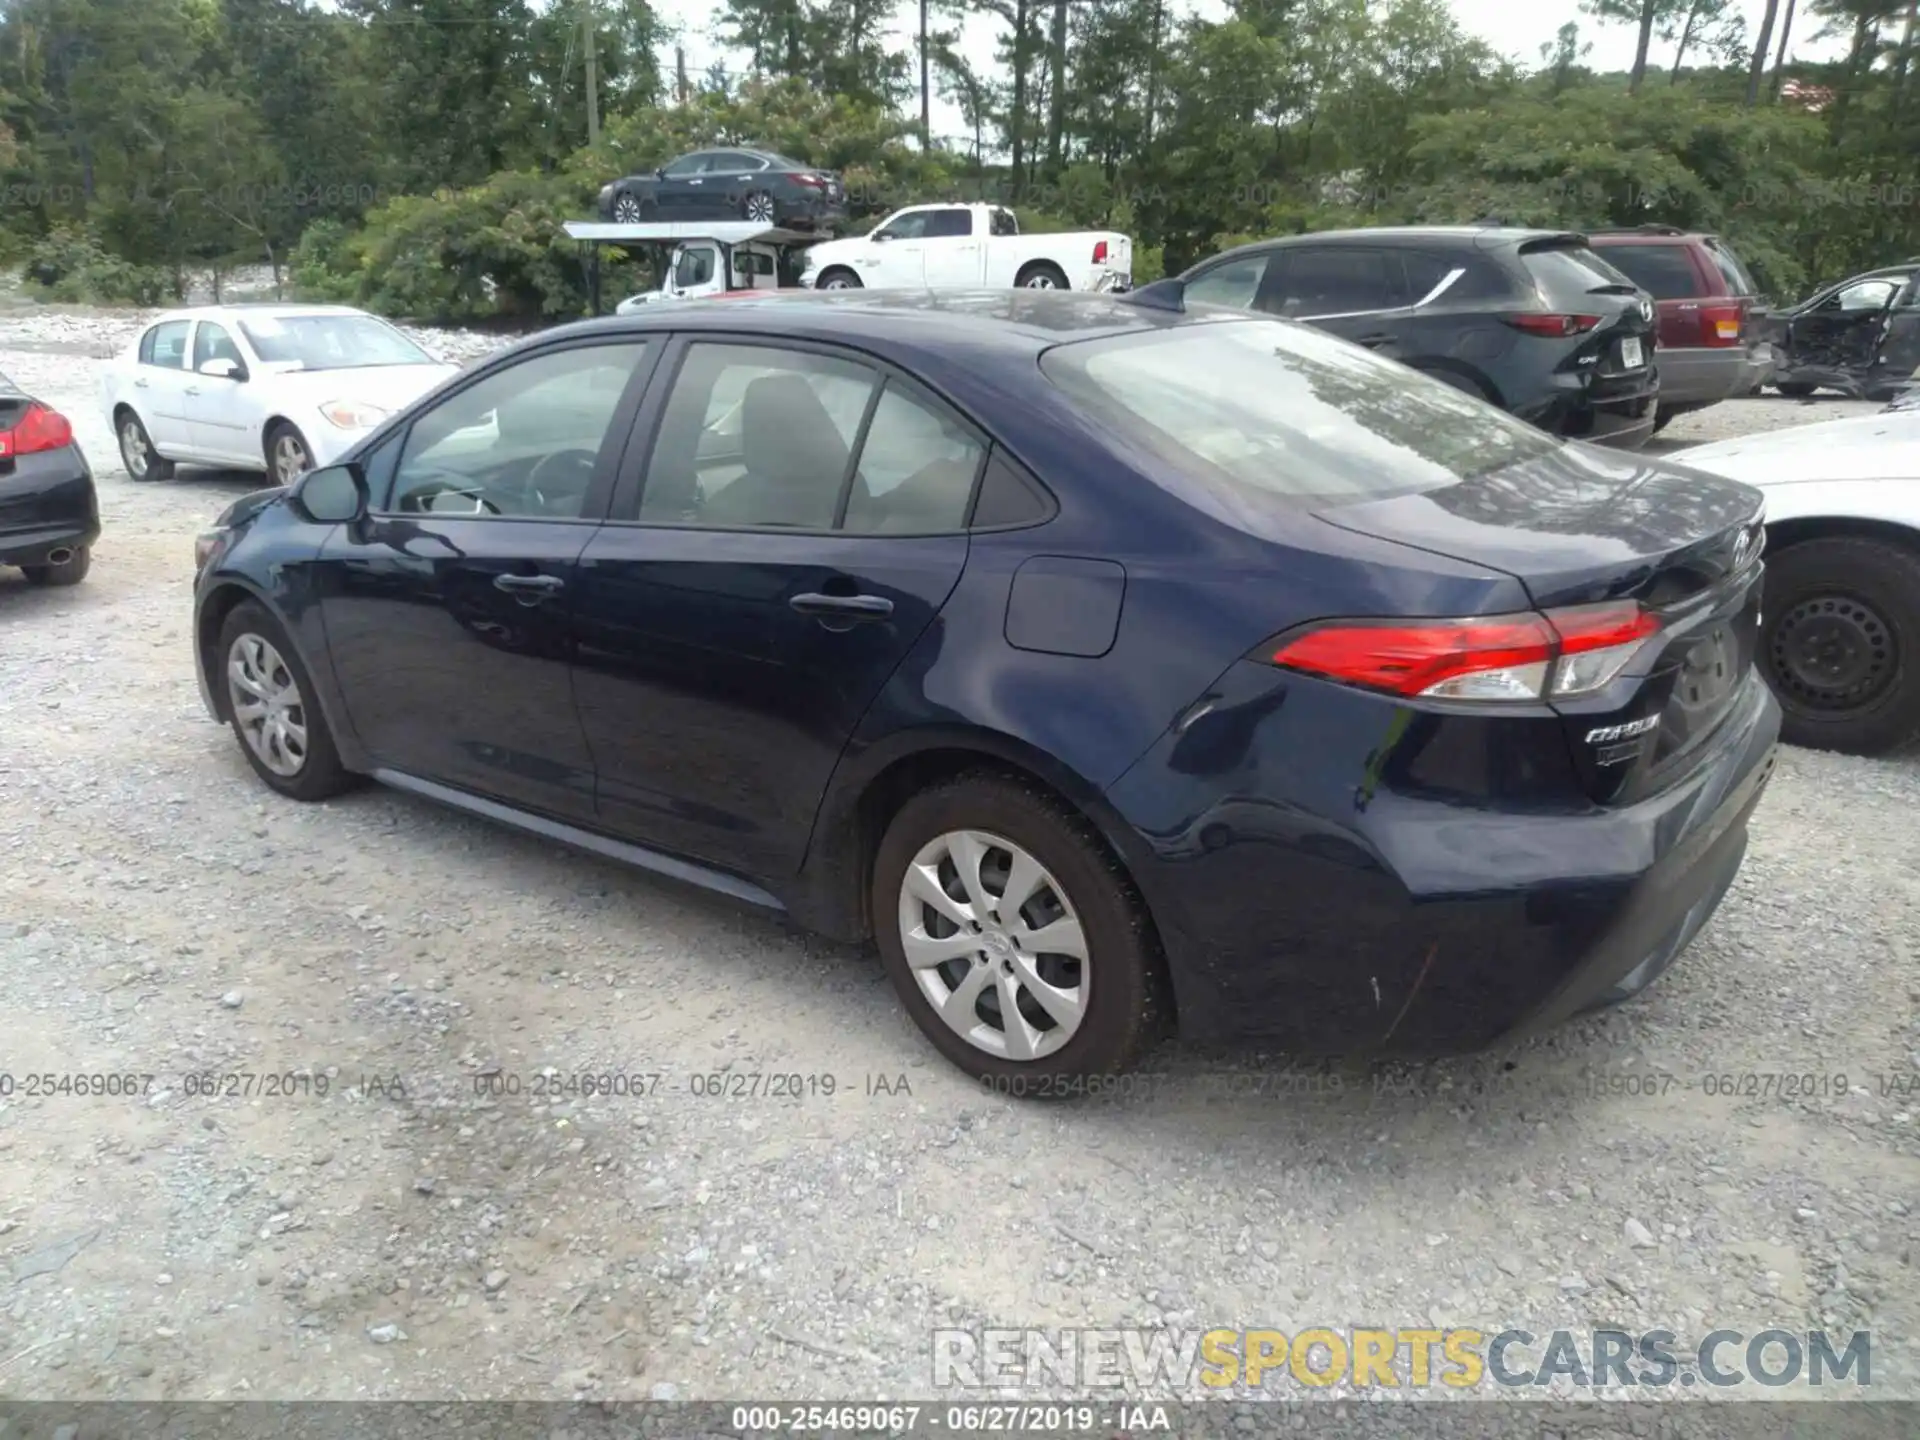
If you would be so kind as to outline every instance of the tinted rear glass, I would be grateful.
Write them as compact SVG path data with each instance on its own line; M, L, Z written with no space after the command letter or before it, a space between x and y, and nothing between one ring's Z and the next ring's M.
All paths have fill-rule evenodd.
M1684 246L1627 244L1605 247L1605 259L1656 299L1689 299L1699 293L1700 286L1691 257Z
M1231 503L1266 496L1318 505L1362 501L1444 487L1555 450L1560 442L1476 398L1307 325L1255 319L1209 323L1056 347L1042 356L1042 371L1095 420L1173 471L1200 481Z
M1749 296L1758 294L1758 288L1745 268L1734 254L1715 241L1708 240L1707 249L1728 286L1728 294L1740 296Z
M1548 297L1572 298L1590 293L1602 286L1633 286L1634 282L1587 246L1552 246L1522 252L1522 261L1536 282Z

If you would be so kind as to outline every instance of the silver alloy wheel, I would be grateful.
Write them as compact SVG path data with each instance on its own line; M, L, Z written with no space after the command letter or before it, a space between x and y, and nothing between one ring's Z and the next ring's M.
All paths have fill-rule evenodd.
M745 218L752 223L772 224L775 218L775 205L772 197L764 192L760 192L748 196L745 206Z
M1044 270L1033 273L1025 282L1024 288L1046 289L1061 288L1056 282L1051 272Z
M121 455L129 475L137 478L147 473L151 462L151 450L138 420L130 416L121 425L119 435Z
M231 710L251 751L272 773L287 778L297 776L307 760L308 737L303 698L290 669L273 644L258 634L244 633L236 637L228 652L227 675Z
M853 283L844 276L836 276L826 281L820 288L827 290L845 290L854 288Z
M613 211L615 221L621 223L638 223L642 217L642 212L639 200L630 194L622 194L616 198Z
M275 479L282 485L290 485L311 467L311 461L303 444L297 436L290 432L283 432L275 440L273 447L273 463Z
M920 989L945 1023L976 1049L1013 1061L1030 1062L1055 1054L1074 1037L1086 1017L1089 990L1086 932L1064 889L1032 855L1006 838L976 830L944 833L921 848L907 868L900 890L898 921L905 959Z

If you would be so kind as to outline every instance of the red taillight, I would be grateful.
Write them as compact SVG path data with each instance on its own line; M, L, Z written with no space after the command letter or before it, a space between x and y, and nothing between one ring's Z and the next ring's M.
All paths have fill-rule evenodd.
M1101 240L1096 242L1093 251L1093 264L1104 264L1107 260L1109 251L1108 242Z
M1274 648L1264 647L1258 656L1269 663L1349 684L1409 697L1479 701L1539 701L1588 694L1610 683L1660 627L1657 617L1631 602L1455 620L1398 622L1358 621L1318 625Z
M0 433L0 459L62 448L71 444L73 438L70 422L58 412L38 403L33 403L11 429Z
M811 188L825 188L827 183L824 178L813 174L796 173L790 177L798 184Z
M1743 338L1744 304L1706 304L1700 307L1699 318L1702 344L1706 346L1731 346L1740 344Z
M1563 314L1522 313L1505 316L1506 324L1530 334L1559 338L1585 333L1598 325L1601 317L1589 315Z

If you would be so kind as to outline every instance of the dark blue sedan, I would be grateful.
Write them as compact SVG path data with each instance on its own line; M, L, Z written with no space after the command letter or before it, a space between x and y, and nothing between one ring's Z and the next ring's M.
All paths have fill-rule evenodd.
M905 1005L939 1050L973 1074L1034 1094L1126 1068L1165 1026L1323 1053L1471 1050L1635 993L1685 948L1732 883L1775 752L1779 709L1754 668L1763 498L1752 488L1621 453L1561 442L1467 395L1306 325L1180 305L1176 288L1129 300L1047 292L786 296L601 320L545 332L474 367L388 421L341 464L233 505L200 544L195 630L203 697L269 787L316 801L364 777L761 905L836 939L875 941Z

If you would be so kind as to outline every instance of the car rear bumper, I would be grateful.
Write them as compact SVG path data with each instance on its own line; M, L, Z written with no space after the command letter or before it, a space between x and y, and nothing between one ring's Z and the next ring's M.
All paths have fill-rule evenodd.
M1547 391L1539 400L1514 408L1518 417L1562 437L1582 439L1617 448L1640 449L1652 435L1658 402L1665 396L1662 372L1650 365L1642 372L1619 375L1588 373L1555 373Z
M97 497L89 465L76 445L64 449L16 457L9 473L0 473L0 565L23 566L50 563L50 552L92 545L101 533Z
M1747 392L1765 380L1774 367L1770 347L1716 347L1662 348L1658 353L1660 380L1660 401L1662 409L1701 408Z
M1566 739L1546 722L1430 718L1375 696L1299 679L1275 683L1228 675L1227 694L1244 687L1246 704L1221 708L1219 755L1178 736L1162 742L1112 788L1108 797L1147 852L1130 857L1168 958L1182 1033L1201 1039L1264 1040L1295 1052L1444 1054L1471 1051L1552 1026L1649 981L1671 963L1712 915L1743 859L1748 820L1772 773L1781 714L1757 672L1691 771L1663 792L1630 806L1542 805L1538 793L1565 793L1549 772ZM1493 799L1505 785L1522 798Z

